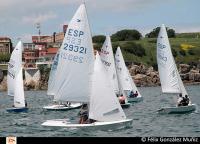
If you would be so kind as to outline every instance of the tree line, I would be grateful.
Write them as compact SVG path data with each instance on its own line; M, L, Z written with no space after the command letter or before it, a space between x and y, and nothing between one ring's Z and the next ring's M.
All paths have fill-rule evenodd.
M133 29L125 29L123 30L117 31L117 32L111 35L111 39L113 42L118 41L123 41L140 40L142 38L142 34L137 30ZM160 30L160 27L156 27L158 28L155 28L150 32L145 35L145 37L150 38L157 38L158 35ZM102 35L95 35L97 36L93 36L92 39L94 43L103 43L105 40L106 36ZM171 29L167 27L166 29L168 34L168 37L171 38L175 37L175 30L173 29Z

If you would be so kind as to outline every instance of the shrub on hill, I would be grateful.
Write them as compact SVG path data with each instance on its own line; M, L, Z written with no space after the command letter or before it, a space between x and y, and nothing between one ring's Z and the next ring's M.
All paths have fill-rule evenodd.
M126 41L135 40L139 40L142 36L140 32L136 30L132 29L134 30L124 29L126 30L122 30L117 32L111 36L112 41Z
M179 52L180 55L185 56L186 54L185 50L182 50L182 48Z
M191 49L189 49L188 52L190 55L195 55L195 52Z
M173 57L177 57L177 51L176 50L172 48L172 53Z
M93 36L92 39L93 43L103 43L105 41L106 37L107 36L101 35L95 35L97 36Z
M140 44L137 44L133 42L129 42L125 44L122 46L123 49L128 52L137 56L141 57L146 55L145 50Z
M146 34L145 37L150 38L157 38L160 30L160 27L156 27L158 28L154 28L151 32ZM170 30L167 26L166 30L167 28L167 33L169 38L171 38L175 37L175 30L171 29Z

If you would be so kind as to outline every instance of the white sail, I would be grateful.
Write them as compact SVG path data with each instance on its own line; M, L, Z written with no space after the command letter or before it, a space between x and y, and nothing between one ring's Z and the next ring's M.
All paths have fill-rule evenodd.
M91 75L93 71L94 55L91 35L85 6L83 3L78 9L69 24L61 47L60 50L59 60L56 73L55 92L55 96L54 98L59 101L85 102L89 102L89 95L90 95L89 91L91 80Z
M17 107L25 107L25 103L24 92L23 77L22 72L22 66L21 69L16 76L15 86L14 95L14 106Z
M100 121L110 121L126 119L126 117L119 103L119 101L114 92L114 90L112 86L111 87L111 83L108 79L107 72L102 62L98 53L97 53L95 62L94 67L94 72L92 82L90 102L89 114L89 118L94 119Z
M8 95L14 96L14 106L17 107L25 107L24 91L23 84L22 66L22 43L23 42L19 41L12 53L11 56L8 66L7 84L8 86Z
M51 70L49 75L48 86L47 94L50 95L54 95L55 93L55 88L56 74L57 67L59 59L59 51L58 51L55 56L53 62L52 67L51 65Z
M111 43L110 36L106 36L106 39L101 49L101 54L100 52L101 59L107 71L109 77L116 93L120 92L119 91L119 88L118 83L116 71L114 59L112 47Z
M133 91L135 94L136 90L138 93L138 97L141 97L141 95L138 90L126 66L125 63L120 47L118 47L115 55L115 61L117 73L119 84L122 88L123 91Z
M157 57L158 69L160 77L162 92L167 93L183 93L183 94L187 93L184 87L178 71L174 60L169 42L166 29L164 25L165 24L162 24L157 40Z

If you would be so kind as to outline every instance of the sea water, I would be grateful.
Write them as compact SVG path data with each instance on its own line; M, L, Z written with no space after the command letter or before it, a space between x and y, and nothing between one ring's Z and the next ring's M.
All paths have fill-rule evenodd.
M127 117L133 119L132 127L119 130L103 131L99 130L95 131L85 131L78 129L57 128L40 126L45 120L56 119L63 119L67 118L73 121L79 121L78 115L79 109L72 110L66 111L48 111L43 109L42 107L47 105L52 104L53 97L47 96L45 91L25 91L25 95L28 105L30 109L27 113L10 113L6 112L6 108L12 107L13 101L13 97L7 96L7 92L0 92L0 136L9 136L38 137L93 137L97 136L102 137L126 137L149 136L169 136L173 137L200 136L200 115L198 110L194 112L185 114L158 114L156 111L160 108L166 106L174 106L175 102L176 96L164 94L161 94L161 87L140 87L139 90L144 98L142 102L134 103L128 108L123 110ZM196 85L194 86L186 86L187 91L191 97L192 102L200 106L200 85Z

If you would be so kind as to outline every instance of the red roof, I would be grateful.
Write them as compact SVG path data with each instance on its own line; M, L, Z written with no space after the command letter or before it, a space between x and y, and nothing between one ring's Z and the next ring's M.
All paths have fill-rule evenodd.
M47 50L47 54L56 54L58 50L58 48L48 48Z
M10 38L6 37L0 37L1 40L10 40Z

